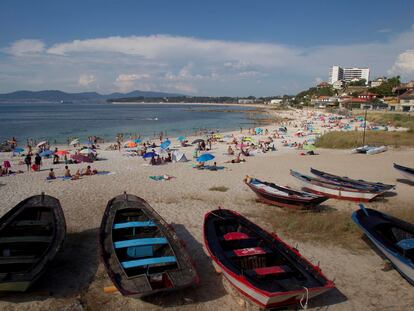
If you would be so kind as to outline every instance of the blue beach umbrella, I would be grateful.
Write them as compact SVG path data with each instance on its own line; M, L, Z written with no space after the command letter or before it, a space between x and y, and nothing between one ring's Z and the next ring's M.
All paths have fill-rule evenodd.
M140 143L143 141L140 139L135 139L134 142L136 143Z
M200 156L195 160L198 162L204 162L209 161L215 158L214 155L213 155L209 153L206 153Z
M153 152L148 152L144 154L143 157L144 158L150 158L154 156L155 156L157 155Z
M41 157L45 157L50 156L54 153L52 150L46 150L44 151L39 154Z
M17 149L16 147L13 151L13 152L18 153L20 153L24 151L24 149L19 147Z
M177 139L181 142L185 140L187 138L184 136L179 136Z
M171 141L167 140L165 141L162 143L161 143L160 147L163 149L169 148L168 147L171 143Z

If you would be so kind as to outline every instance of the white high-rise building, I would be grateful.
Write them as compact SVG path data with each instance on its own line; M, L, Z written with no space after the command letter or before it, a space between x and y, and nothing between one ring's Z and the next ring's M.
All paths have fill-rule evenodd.
M369 75L370 69L368 68L359 68L355 67L351 68L343 68L339 66L335 65L330 68L329 82L332 84L339 80L342 80L346 82L351 82L349 81L356 80L365 79L367 84L369 80Z

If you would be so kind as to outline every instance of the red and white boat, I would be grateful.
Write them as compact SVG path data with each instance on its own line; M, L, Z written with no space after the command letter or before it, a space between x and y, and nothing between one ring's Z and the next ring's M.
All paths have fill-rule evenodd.
M295 171L290 170L291 175L297 178L301 183L304 191L309 191L316 194L326 196L332 198L344 200L348 200L362 202L367 202L372 200L376 197L382 194L387 191L384 189L365 189L356 187L354 188L347 184L347 186L339 182L329 181L305 175Z
M206 213L204 221L204 240L206 248L211 258L221 269L223 274L234 287L242 294L260 306L266 308L300 304L304 307L309 299L325 292L335 287L334 283L326 278L322 273L319 267L315 266L308 261L295 249L286 244L275 234L269 233L234 211L219 209Z

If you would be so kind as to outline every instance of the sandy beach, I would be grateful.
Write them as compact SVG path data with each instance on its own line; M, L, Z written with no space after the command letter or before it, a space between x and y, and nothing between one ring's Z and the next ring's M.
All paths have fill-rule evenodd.
M225 142L213 144L210 152L216 157L214 161L226 167L219 171L201 171L193 168L194 160L191 156L195 146L178 148L192 161L184 163L172 163L151 167L143 158L127 156L127 152L105 150L108 144L101 145L98 153L101 160L93 163L92 167L100 171L104 170L114 173L109 175L84 176L79 180L61 180L45 181L49 168L53 167L57 175L63 175L64 164L52 165L52 159L46 159L41 172L29 172L0 178L0 216L27 197L44 192L59 199L65 213L68 236L62 252L58 255L42 278L27 293L7 295L0 297L0 310L161 310L258 310L257 306L244 301L214 268L203 246L202 227L204 214L209 211L221 207L237 211L270 231L275 232L292 245L298 244L298 250L315 264L319 264L326 277L334 280L338 288L310 301L309 310L412 310L414 303L414 288L395 270L383 271L384 261L369 243L361 250L356 251L340 247L337 243L323 243L319 241L298 241L291 238L286 228L276 228L269 223L264 215L270 213L282 216L291 211L256 202L256 196L241 180L247 175L299 189L299 184L289 173L290 168L308 174L311 167L341 175L397 185L394 196L379 199L367 204L371 208L392 210L404 206L413 206L413 185L396 181L402 176L392 167L394 161L414 168L413 149L396 149L374 155L351 154L349 150L333 150L317 149L318 156L301 156L302 150L283 146L282 139L275 139L276 151L258 154L246 158L246 162L237 164L225 163L235 157L225 155L228 146ZM125 191L143 198L168 222L172 224L180 237L186 242L189 252L194 259L200 278L200 286L186 290L140 299L126 298L117 293L104 293L103 288L112 285L99 258L97 238L101 219L108 200ZM309 119L310 112L278 112L278 114L292 119L286 140L302 142L308 138L293 136L300 129L292 126ZM329 199L325 204L335 211L349 212L349 217L357 207L357 203ZM166 174L176 177L168 181L153 181L148 176ZM314 127L322 133L329 130L322 122L314 119ZM18 157L12 160L12 168L26 171L25 165L17 165ZM73 173L79 168L84 168L87 164L72 164L68 166ZM211 191L211 187L227 187L227 192ZM180 145L176 138L171 138L171 147ZM280 124L267 126L270 132L278 128ZM240 130L224 134L239 137ZM9 154L0 154L0 160L9 159ZM267 136L252 136L255 141ZM242 134L249 136L246 129Z

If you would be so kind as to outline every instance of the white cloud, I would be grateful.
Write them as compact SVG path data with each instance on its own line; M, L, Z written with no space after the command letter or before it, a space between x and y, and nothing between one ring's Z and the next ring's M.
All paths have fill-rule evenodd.
M136 88L140 85L140 89L145 91L150 90L152 86L147 83L143 84L143 83L138 84L134 82L140 80L145 80L150 78L150 74L119 74L115 81L115 85L117 86L119 90L123 92L130 91Z
M14 56L22 56L26 54L34 54L43 52L45 48L45 46L43 42L39 40L29 39L21 39L23 40L14 41L16 42L12 43L10 47L4 49L5 52Z
M150 75L146 74L121 74L116 78L116 82L126 82L138 80L145 79L149 79L150 77Z
M82 74L79 77L78 84L81 86L86 87L90 85L92 83L96 81L96 77L95 79L94 75Z
M397 59L394 65L390 71L390 73L403 73L410 74L414 73L414 50L408 50L398 55Z
M273 95L279 92L292 93L314 85L315 81L327 80L329 67L333 64L339 64L343 66L370 66L372 77L386 74L390 70L395 74L401 74L404 79L412 79L412 52L414 48L414 28L381 42L370 42L355 44L339 44L302 47L274 43L210 40L189 37L161 35L98 38L57 43L46 48L40 40L23 40L17 41L3 51L19 58L0 55L0 72L11 78L1 80L0 91L7 91L19 88L31 87L30 77L35 76L40 81L44 81L43 89L52 87L75 92L81 87L95 85L93 79L99 80L100 90L108 93L115 90L128 91L134 89L159 90L195 93L202 95ZM78 68L82 68L83 73L94 72L93 78L88 74L80 78ZM261 80L260 88L255 81Z

